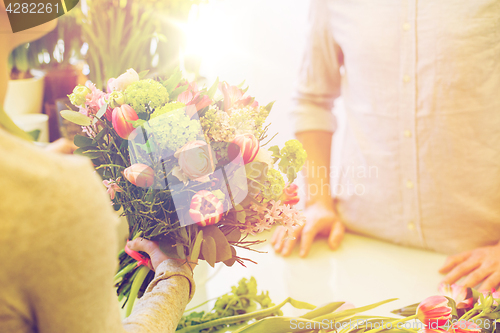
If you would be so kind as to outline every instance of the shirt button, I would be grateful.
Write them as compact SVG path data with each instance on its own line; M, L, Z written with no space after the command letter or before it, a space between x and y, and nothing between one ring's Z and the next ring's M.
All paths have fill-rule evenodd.
M406 74L406 75L403 76L403 80L406 84L407 83L410 81L410 76Z
M410 30L411 27L409 23L407 22L403 24L403 30L406 31Z
M411 131L410 130L406 130L404 131L404 135L406 138L410 138L412 135Z
M412 231L415 229L415 224L413 222L409 222L407 225L407 228Z
M408 189L412 189L414 186L413 182L409 180L406 182L406 186Z

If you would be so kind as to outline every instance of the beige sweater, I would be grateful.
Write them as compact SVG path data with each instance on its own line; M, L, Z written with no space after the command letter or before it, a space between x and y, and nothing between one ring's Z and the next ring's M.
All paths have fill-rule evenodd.
M184 309L194 292L194 283L189 268L168 260L159 265L155 278L142 298L138 300L131 316L122 322L120 317L118 300L113 287L113 277L116 272L118 263L116 256L117 240L116 232L117 218L111 208L109 199L98 176L93 173L90 161L82 157L58 155L46 152L30 144L12 136L0 129L0 332L78 333L147 332L173 332Z

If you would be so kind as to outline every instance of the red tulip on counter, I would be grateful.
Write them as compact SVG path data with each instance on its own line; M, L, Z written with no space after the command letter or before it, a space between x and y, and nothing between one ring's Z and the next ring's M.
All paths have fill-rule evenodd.
M436 328L440 326L445 325L452 317L452 308L448 306L448 299L443 296L431 296L422 301L417 308L416 314L418 319L423 323L428 326L432 328Z

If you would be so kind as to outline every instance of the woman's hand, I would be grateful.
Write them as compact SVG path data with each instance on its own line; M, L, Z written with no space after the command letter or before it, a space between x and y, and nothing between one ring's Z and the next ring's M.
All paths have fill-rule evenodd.
M168 259L176 260L180 263L184 263L186 261L182 259L176 259L170 258L161 251L157 242L149 240L140 237L128 242L127 243L128 248L134 251L141 251L147 253L150 259L149 268L155 271L158 266L164 261ZM193 270L196 265L196 263L190 262L189 264Z
M292 236L296 239L286 239L286 232L284 227L278 227L272 237L271 242L274 246L275 251L287 257L292 251L297 241L300 239L300 257L306 257L316 236L319 235L328 237L328 241L329 247L333 250L337 249L340 245L345 231L345 227L339 220L336 214L333 203L333 198L330 203L316 202L305 209L303 212L306 218L306 223L295 229Z

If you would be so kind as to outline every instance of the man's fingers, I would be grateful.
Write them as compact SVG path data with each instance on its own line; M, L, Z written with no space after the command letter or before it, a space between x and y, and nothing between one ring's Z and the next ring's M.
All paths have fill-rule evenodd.
M443 265L438 271L442 274L446 274L456 266L462 262L468 259L471 253L472 252L466 252L447 257L446 261Z
M330 233L328 238L328 242L329 246L332 250L336 250L340 245L344 236L345 231L345 227L344 226L341 222L337 221L333 225Z
M309 228L310 229L305 229L302 231L301 238L300 247L300 251L299 255L302 257L306 257L316 236L317 232L315 229Z
M270 240L271 245L273 245L274 246L280 237L280 230L283 228L280 226L278 226L274 232Z
M477 261L471 260L468 260L454 267L445 277L442 282L446 284L450 284L454 283L464 276L468 274L477 268L481 264Z
M289 256L291 253L297 241L297 238L290 238L285 240L285 244L282 251L282 255L285 256Z
M491 274L482 284L479 289L479 291L490 291L494 288L496 289L500 284L500 273L498 272L494 272L496 273Z
M285 231L284 227L280 226L279 226L275 232L277 236L276 237L274 244L274 248L275 252L281 252L282 248L283 248L284 242Z
M487 278L491 273L491 271L484 268L478 267L480 268L476 269L469 274L468 275L465 279L463 283L463 286L472 288L479 284L479 283Z

